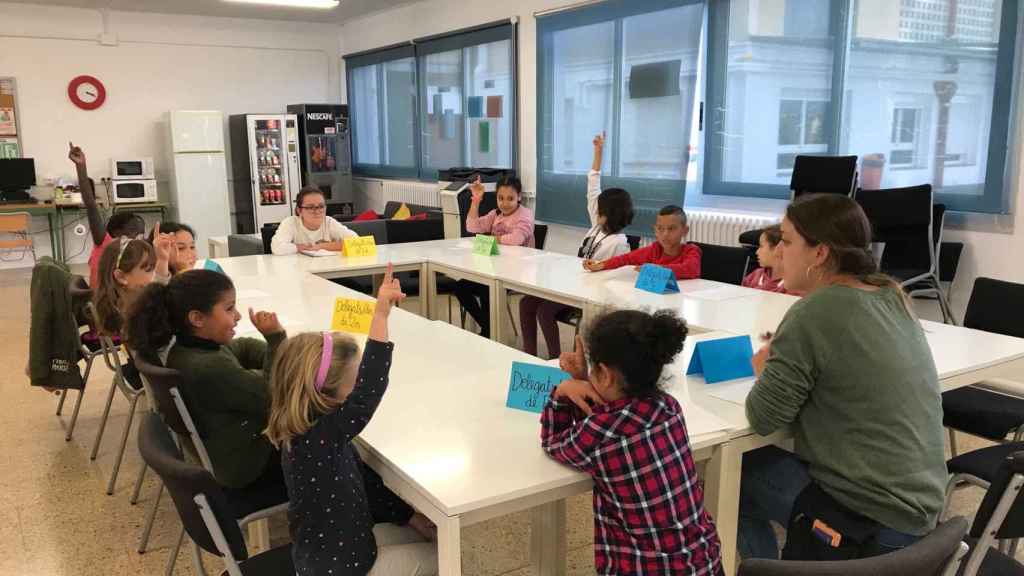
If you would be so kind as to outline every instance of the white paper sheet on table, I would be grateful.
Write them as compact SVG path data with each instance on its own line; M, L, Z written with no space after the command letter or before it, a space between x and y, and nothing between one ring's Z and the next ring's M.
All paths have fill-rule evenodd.
M751 389L755 383L755 379L751 378L707 385L706 390L707 394L716 398L740 405L744 405Z
M325 257L336 256L340 254L338 252L320 249L316 250L310 250L300 251L301 254L312 257Z
M706 434L723 431L733 427L727 422L691 401L682 401L682 405L684 418L686 423L687 434L691 437Z
M751 290L736 286L723 286L721 287L710 288L693 291L685 291L684 295L690 297L706 300L717 301L721 301L750 296Z

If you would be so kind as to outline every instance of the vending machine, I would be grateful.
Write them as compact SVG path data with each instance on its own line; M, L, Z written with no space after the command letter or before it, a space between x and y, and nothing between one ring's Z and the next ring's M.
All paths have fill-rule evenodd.
M229 129L231 136L236 228L238 234L256 233L266 224L279 223L294 212L294 199L300 188L299 147L298 124L295 114L244 114L229 116Z
M348 106L344 105L320 104L297 104L287 106L287 111L296 116L298 123L302 185L316 185L324 192L326 201L332 214L352 214L351 146L349 131Z

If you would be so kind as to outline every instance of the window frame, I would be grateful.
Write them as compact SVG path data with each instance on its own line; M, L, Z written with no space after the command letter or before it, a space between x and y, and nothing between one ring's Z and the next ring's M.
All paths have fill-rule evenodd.
M350 122L353 155L352 172L357 177L414 179L427 182L437 181L438 169L425 166L423 135L426 87L424 80L425 61L429 55L472 47L504 40L511 41L510 62L513 79L510 97L511 168L519 172L519 115L518 24L513 18L435 35L418 38L393 46L345 55L346 88ZM353 75L355 69L378 64L377 77L378 86L384 86L385 64L407 58L413 58L412 135L414 164L411 168L384 164L362 164L354 162L357 157L356 138L359 127L356 120ZM387 146L383 122L386 115L386 100L378 95L377 103L380 158L384 158ZM463 109L467 107L465 83L467 75L463 72ZM464 153L468 145L464 133L459 133L459 139ZM464 62L461 68L465 72Z
M1015 61L1021 37L1017 34L1019 9L1018 2L1004 0L1001 4L999 39L996 55L992 110L988 131L987 160L985 177L981 195L971 193L978 185L946 186L936 191L936 202L944 203L949 211L1009 214L1011 202L1010 193L1005 186L1010 151L1014 149L1011 137L1013 101L1017 80L1014 74L1019 65ZM708 5L708 38L705 56L707 62L705 83L706 89L704 108L708 111L703 134L704 162L702 189L704 195L789 199L792 191L785 185L725 181L721 176L724 163L724 135L722 129L724 119L719 111L724 108L728 78L729 1L710 1ZM854 43L853 28L856 19L855 0L828 0L831 4L831 39L825 40L832 48L831 88L827 130L828 138L827 154L838 154L844 145L843 124L844 101L847 96L847 61ZM971 165L980 161L979 146L971 146L966 152L970 157L957 163L945 162L946 167ZM915 164L907 165L905 169L916 169L921 151L915 147ZM930 121L927 107L918 120L918 124Z

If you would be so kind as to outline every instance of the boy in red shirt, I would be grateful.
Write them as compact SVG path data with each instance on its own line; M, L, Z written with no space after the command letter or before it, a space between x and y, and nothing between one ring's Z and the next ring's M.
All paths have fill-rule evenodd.
M695 279L700 277L701 269L701 250L697 246L685 242L689 229L684 209L670 204L659 211L654 228L657 241L645 247L601 261L591 260L584 260L583 265L586 270L593 272L615 269L627 265L638 267L648 263L654 264L668 268L674 272L677 279Z

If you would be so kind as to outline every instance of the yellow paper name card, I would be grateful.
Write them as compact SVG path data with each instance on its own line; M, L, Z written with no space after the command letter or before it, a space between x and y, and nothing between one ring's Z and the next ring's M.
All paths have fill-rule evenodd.
M357 237L343 239L343 254L348 257L375 257L377 254L375 240L374 236L361 236Z
M376 303L372 300L362 300L340 298L335 300L331 325L331 330L363 334L368 334L374 313Z

